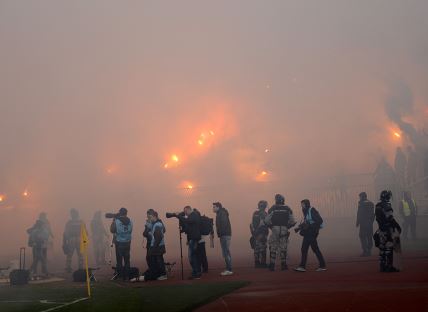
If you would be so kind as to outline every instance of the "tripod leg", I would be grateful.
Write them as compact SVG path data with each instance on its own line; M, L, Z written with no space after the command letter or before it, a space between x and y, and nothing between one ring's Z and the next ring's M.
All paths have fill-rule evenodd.
M184 274L183 259L182 242L182 235L180 227L179 228L180 244L180 248L181 264L181 272L182 280L184 280Z

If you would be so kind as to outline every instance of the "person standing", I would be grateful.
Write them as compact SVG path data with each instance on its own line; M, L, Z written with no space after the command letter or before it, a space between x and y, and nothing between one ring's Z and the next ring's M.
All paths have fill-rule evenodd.
M219 237L223 256L225 260L226 267L225 271L221 272L221 275L224 276L233 275L232 266L232 259L230 251L231 237L232 232L231 229L231 225L228 211L224 208L220 202L214 202L213 205L213 210L216 215L216 226L217 236Z
M78 260L78 269L83 269L83 257L80 251L81 229L82 224L82 220L80 220L78 211L75 209L70 209L70 215L71 219L67 223L63 235L63 251L66 256L66 272L71 273L72 271L71 265L72 259L74 252L76 252Z
M267 215L266 209L268 205L267 201L261 200L258 204L258 209L254 212L252 217L252 221L250 225L250 229L252 236L254 240L254 254L255 268L266 268L267 266L266 260L267 246L267 241L269 230L265 223L265 219Z
M274 272L277 254L279 253L281 261L281 270L288 270L287 261L287 251L290 232L288 230L296 224L291 208L285 205L285 198L280 194L275 194L275 204L269 209L268 214L265 220L266 224L270 227L271 231L269 238L270 259L269 270Z
M129 280L130 262L130 250L132 237L133 225L132 221L128 218L127 214L128 212L126 208L120 208L119 212L115 218L114 217L110 228L110 232L113 233L114 237L113 241L115 245L116 257L116 274L122 276L123 280Z
M376 246L379 250L380 272L398 272L399 270L393 266L394 237L396 232L401 233L401 228L394 218L393 211L390 201L392 196L392 191L385 190L380 193L380 202L377 203L375 207L375 216L379 227L374 236Z
M37 275L37 270L38 264L40 261L42 273L44 276L48 276L47 265L47 251L49 235L49 231L44 225L43 221L39 219L31 228L26 231L29 235L29 244L28 242L29 247L32 247L33 258L33 262L31 268L32 274Z
M361 192L359 195L359 199L356 224L356 227L359 227L359 236L363 252L361 255L362 257L371 256L371 250L373 246L373 224L375 216L374 211L374 203L368 200L366 192Z
M316 270L317 272L326 271L326 264L323 256L319 248L317 240L318 235L323 223L323 219L317 210L313 207L308 199L301 200L301 205L304 218L303 222L294 230L304 237L303 238L301 250L301 260L300 265L293 270L300 272L306 272L306 268L307 258L309 248L310 246L317 258L320 266Z
M411 238L416 241L416 228L417 210L417 206L414 200L413 200L409 191L405 191L403 194L403 199L399 205L399 212L403 220L403 236L406 241L408 238L408 233L410 228Z
M397 181L398 185L401 189L405 187L406 179L406 169L408 165L406 156L401 148L402 147L397 147L396 152L394 163L394 167Z
M96 211L91 222L91 226L92 240L94 251L95 261L97 266L106 264L106 260L105 258L107 242L108 234L103 224L101 216L101 211Z
M201 234L200 230L201 224L201 216L198 210L194 209L190 206L185 206L183 210L184 213L177 213L176 215L179 219L187 235L188 249L188 256L190 264L192 268L192 274L190 279L201 279L201 265L199 260L198 249L199 242L201 239Z

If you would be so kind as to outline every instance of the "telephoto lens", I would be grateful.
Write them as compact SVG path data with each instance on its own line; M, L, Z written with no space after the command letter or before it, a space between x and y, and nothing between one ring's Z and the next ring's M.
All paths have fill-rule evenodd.
M105 216L105 218L109 218L109 219L113 218L117 218L118 216L118 214L116 213L106 213Z
M176 217L178 216L174 213L166 213L166 218L169 218Z

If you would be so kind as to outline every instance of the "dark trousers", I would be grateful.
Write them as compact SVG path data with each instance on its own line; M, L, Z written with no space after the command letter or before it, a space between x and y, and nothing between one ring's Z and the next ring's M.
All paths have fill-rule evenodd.
M37 247L32 247L33 257L33 262L31 268L31 270L33 274L37 274L37 267L39 262L41 263L41 267L42 273L46 275L48 273L47 270L47 248Z
M106 264L105 253L106 255L106 242L102 240L96 240L93 242L95 261L97 266Z
M408 233L410 228L410 230L412 239L416 239L416 216L411 216L407 217L404 217L403 228L403 238L406 239L408 238Z
M146 281L149 280L155 280L159 277L163 275L166 275L165 264L164 260L163 255L150 255L152 256L148 256L149 262L149 268L144 274L144 278Z
M364 254L369 254L373 246L373 226L374 225L371 224L367 225L360 225L359 236L361 244L362 249Z
M206 253L206 246L205 242L199 242L197 251L199 259L199 263L201 264L201 269L204 273L208 272L208 263Z
M124 280L125 280L129 279L130 261L130 248L131 242L116 242L115 244L116 258L116 272L120 274Z
M304 268L306 267L307 259L307 258L309 247L311 247L311 248L315 254L319 262L319 266L321 267L325 267L326 266L325 261L321 252L318 245L317 238L318 234L314 235L307 235L303 237L303 240L301 250L301 261L300 266Z
M199 261L198 248L198 241L194 240L190 240L188 243L188 256L190 264L192 268L192 276L195 277L199 277L201 274L201 265Z

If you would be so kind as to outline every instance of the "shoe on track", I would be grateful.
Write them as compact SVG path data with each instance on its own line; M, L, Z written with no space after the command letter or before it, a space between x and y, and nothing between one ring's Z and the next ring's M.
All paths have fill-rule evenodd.
M293 271L302 272L306 272L306 269L302 267L298 267L293 269L295 270Z
M328 269L324 267L320 267L318 268L314 271L319 272L326 271Z
M231 271L226 270L220 273L221 276L226 276L233 275L233 272Z
M167 278L168 280L167 275L161 275L163 276L159 276L157 279L158 281L167 280Z

